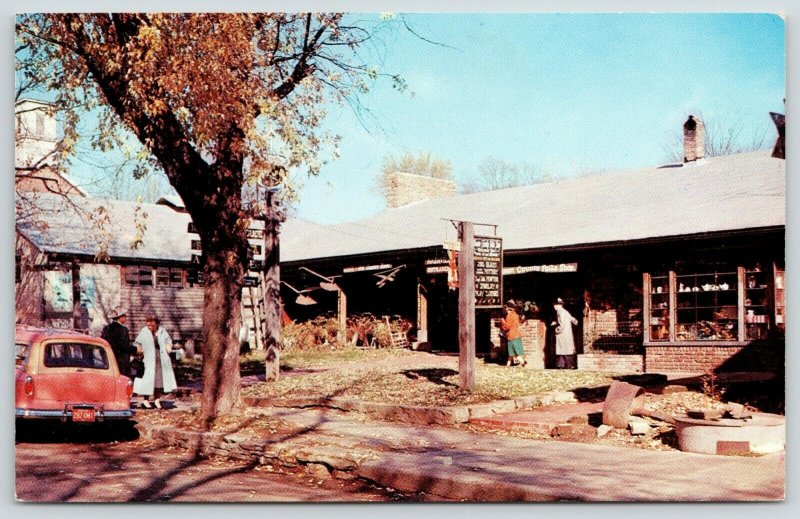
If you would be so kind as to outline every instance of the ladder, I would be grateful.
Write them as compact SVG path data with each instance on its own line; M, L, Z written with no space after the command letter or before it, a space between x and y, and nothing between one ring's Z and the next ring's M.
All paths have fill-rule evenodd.
M409 348L409 342L407 337L405 333L396 327L391 324L389 316L384 316L384 319L387 326L390 334L391 346L394 348Z
M263 272L257 272L256 275L258 279L256 286L249 286L243 287L242 294L241 314L243 326L246 326L250 340L251 349L264 349L264 338L266 335L266 319L264 289L264 276Z

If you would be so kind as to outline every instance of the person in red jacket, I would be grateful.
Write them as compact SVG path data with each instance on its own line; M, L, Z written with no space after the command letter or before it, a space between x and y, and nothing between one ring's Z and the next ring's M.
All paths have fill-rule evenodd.
M512 299L507 302L505 307L506 315L500 321L500 327L507 339L508 357L507 367L515 365L526 366L527 362L524 356L524 350L520 330L520 318L516 310L516 302Z

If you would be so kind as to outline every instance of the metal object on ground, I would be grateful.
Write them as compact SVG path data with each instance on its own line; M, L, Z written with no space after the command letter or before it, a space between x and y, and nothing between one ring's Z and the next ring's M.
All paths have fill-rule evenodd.
M615 381L611 385L608 391L603 407L603 424L622 429L627 428L630 419L631 411L635 409L643 408L643 396L644 392L643 388L624 382Z
M763 413L755 413L751 416L743 419L723 418L715 420L694 419L686 417L676 417L676 431L680 450L687 452L724 455L753 453L762 454L784 451L785 445L785 416Z

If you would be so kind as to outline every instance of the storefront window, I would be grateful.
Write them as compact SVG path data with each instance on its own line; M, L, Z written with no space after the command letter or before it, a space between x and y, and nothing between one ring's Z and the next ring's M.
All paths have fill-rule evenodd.
M783 331L785 315L785 275L783 270L776 267L763 269L758 263L747 268L740 267L722 271L702 273L672 272L665 274L644 275L644 288L648 296L645 301L649 324L646 342L700 342L713 341L736 342L763 339Z
M722 272L724 273L676 275L676 340L681 341L714 340L734 341L738 340L738 293L737 272Z
M650 339L654 341L664 341L669 340L670 308L670 303L669 280L668 276L653 276L651 279L650 312Z

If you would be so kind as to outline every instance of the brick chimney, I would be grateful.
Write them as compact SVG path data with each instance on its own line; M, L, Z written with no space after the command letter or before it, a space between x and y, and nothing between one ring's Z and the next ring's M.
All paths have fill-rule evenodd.
M697 117L690 115L683 126L684 132L684 163L692 162L704 158L705 140L705 131L703 122Z
M386 182L386 191L387 207L396 208L418 201L427 199L448 197L455 194L455 182L451 180L441 179L401 172L395 172L388 175Z

